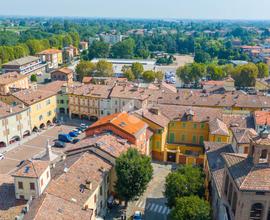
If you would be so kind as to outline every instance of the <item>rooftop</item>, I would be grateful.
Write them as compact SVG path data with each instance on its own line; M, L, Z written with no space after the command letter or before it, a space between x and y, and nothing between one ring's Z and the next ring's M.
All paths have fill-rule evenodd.
M40 58L32 56L28 56L26 57L20 58L9 62L2 65L4 66L4 67L9 65L12 66L20 66L36 61L40 60L38 59Z
M269 127L270 123L270 112L262 111L255 111L254 114L254 118L256 125L259 125L261 126L268 125Z
M47 49L43 51L42 51L36 54L41 55L47 55L51 54L62 53L62 51L57 49Z
M270 169L269 164L265 163L261 163L256 165L253 164L253 158L251 157L247 157L247 155L231 153L224 153L223 156L230 173L236 184L240 190L249 191L257 191L270 192Z
M16 72L10 72L0 75L0 85L5 85L10 84L12 83L28 77L27 75L23 75Z
M209 126L210 132L212 135L216 135L229 136L229 131L226 124L224 122L217 118L213 119L215 120L210 121Z
M249 144L250 142L250 138L257 135L257 133L254 129L250 128L240 128L236 127L231 129L232 131L233 136L238 144Z
M84 84L86 85L82 85L73 89L72 94L77 95L89 96L91 97L104 98L104 99L108 98L111 91L112 86L102 85L88 84Z
M20 112L26 110L26 109L27 108L22 105L11 106L5 103L0 101L0 119L7 116Z
M52 72L51 74L53 74L59 72L66 74L66 75L73 74L73 70L69 68L65 67L58 69Z
M125 112L120 112L122 113L116 113L102 118L90 126L87 130L91 129L95 129L98 127L106 125L113 125L123 131L130 134L131 135L136 137L141 131L143 129L147 128L147 124L140 119L136 117Z
M33 160L27 160L11 175L13 176L24 177L39 178L45 171L49 166L49 161Z

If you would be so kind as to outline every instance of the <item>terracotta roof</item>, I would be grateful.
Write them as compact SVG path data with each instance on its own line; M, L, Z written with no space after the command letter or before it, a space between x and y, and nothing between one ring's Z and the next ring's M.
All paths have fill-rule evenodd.
M226 143L208 142L205 141L204 144L207 159L209 167L209 170L213 178L219 197L221 197L222 192L222 188L224 173L224 167L225 163L223 157L222 158L222 153L232 153L233 149L231 145Z
M186 90L180 90L177 94L169 93L171 94L165 93L162 94L158 97L156 97L158 103L161 104L179 105L186 106L213 107L230 107L263 108L270 108L270 97L262 95L250 95L244 94L238 91L230 92L225 92L224 94L204 93L201 91L194 92L193 90L189 90L185 89Z
M92 77L83 77L82 83L90 83L92 79Z
M78 160L69 167L67 172L61 175L57 178L52 180L47 190L48 193L55 196L63 199L67 201L72 201L82 207L103 180L103 173L108 171L113 167L105 161L96 155L89 153L84 153ZM91 181L92 185L91 189L85 187L86 181ZM83 188L83 192L79 191Z
M75 95L81 95L86 96L99 98L103 98L105 99L109 97L112 87L113 86L103 85L86 84L84 85L82 84L81 86L74 88L72 92L71 93Z
M166 116L161 113L160 112L159 108L156 109L157 112L158 110L158 114L154 113L152 108L148 109L141 109L134 112L134 114L139 115L139 116L148 120L152 122L161 127L166 128L170 121Z
M23 79L28 77L27 75L23 75L16 72L7 72L9 73L1 74L0 77L0 85L4 85L12 83Z
M97 147L105 152L106 152L115 158L119 157L122 153L126 152L130 147L136 147L136 146L131 144L126 140L112 134L100 133L102 134L97 135L93 137L86 137L79 142L67 149L68 151L77 149L88 146L93 146Z
M42 51L36 54L41 55L47 55L51 54L62 53L62 51L57 49L49 49Z
M121 85L118 85L114 86L110 95L110 97L115 98L122 98L131 99L144 100L148 98L149 97L146 93L145 95L145 89L141 88L136 87L138 86L130 85L125 85L119 86Z
M261 136L261 134L260 134L256 136L251 137L251 141L257 144L258 145L270 145L270 136L268 132L267 130L266 137Z
M203 86L208 85L223 86L224 85L224 81L218 81L210 80L208 81L202 81L201 83Z
M48 91L54 92L55 94L61 91L61 87L67 84L65 83L67 82L61 81L54 81L46 84L38 85L38 88L39 90Z
M210 133L213 135L218 135L229 136L229 131L225 123L219 119L217 118L213 119L215 120L210 121L209 125Z
M256 111L254 112L254 116L255 124L258 125L262 125L260 126L266 125L270 125L270 112L262 111Z
M0 102L0 119L8 116L11 115L24 111L28 108L22 105L18 105L14 106L8 105L5 103L1 101Z
M90 126L87 130L94 129L98 127L103 126L109 124L113 125L119 129L130 134L131 135L137 137L140 133L142 130L147 128L147 124L140 119L136 117L125 112L120 112L122 113L116 113L102 118Z
M66 75L73 74L73 70L69 68L65 67L58 69L52 72L51 74L57 73L60 72L66 74Z
M29 106L35 103L48 98L55 95L56 93L52 91L45 90L39 89L26 89L28 90L23 90L13 93L12 96L13 96L21 101L28 106Z
M251 191L265 191L269 192L270 190L270 169L269 164L265 163L262 163L255 165L253 163L252 157L247 157L247 155L238 154L230 153L226 153L222 155L224 159L231 175L240 190Z
M203 108L187 106L164 105L163 105L160 105L162 104L156 106L160 109L161 113L171 120L171 121L174 120L187 121L186 114L188 111L192 111L194 112L193 121L196 122L204 122L212 120L215 118L220 118L222 115L222 111L221 109L207 108Z
M93 214L93 210L87 209L89 210L83 210L81 206L71 201L68 201L59 197L46 193L42 196L42 197L34 200L33 203L39 203L37 204L32 204L30 207L30 211L25 215L24 220L64 220L62 219L69 220L77 219L84 220L90 220ZM37 207L32 207L32 206L36 206Z
M238 144L248 144L250 143L250 139L252 136L256 136L257 134L257 133L254 129L250 128L236 128L238 127L230 129L232 130L232 132L233 136Z
M12 66L20 66L36 61L40 60L38 59L40 58L32 56L28 56L26 57L20 58L9 62L2 65L4 66L4 67L9 65Z
M12 176L27 177L35 178L39 178L49 166L49 161L33 160L26 160L12 175Z
M249 114L251 113L245 114L230 114L224 113L222 117L222 121L227 125L227 127L233 128L231 127L248 128L254 128L254 121L252 115Z

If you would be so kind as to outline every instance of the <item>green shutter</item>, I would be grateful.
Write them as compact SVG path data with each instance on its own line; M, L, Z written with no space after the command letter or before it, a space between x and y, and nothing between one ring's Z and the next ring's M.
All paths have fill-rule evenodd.
M203 144L204 140L204 137L202 136L200 136L200 144Z
M193 136L192 141L193 144L196 144L196 136Z
M170 143L174 143L174 137L175 139L174 134L175 133L170 133L169 139Z

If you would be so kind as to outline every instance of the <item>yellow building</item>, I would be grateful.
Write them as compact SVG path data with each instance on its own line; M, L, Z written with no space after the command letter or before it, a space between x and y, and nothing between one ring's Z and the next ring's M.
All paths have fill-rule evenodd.
M218 118L222 118L223 113L221 109L190 107L184 106L162 105L157 105L157 107L153 107L147 110L139 110L134 113L138 115L146 122L154 133L152 137L152 155L153 159L169 162L173 162L183 164L203 164L204 158L204 141L226 142L230 142L230 132L229 132L226 124Z
M31 129L34 130L41 129L49 125L56 120L57 114L57 93L63 83L64 82L55 81L45 86L41 86L37 88L33 88L26 90L22 90L18 92L12 94L9 98L8 102L11 104L22 103L30 108Z
M0 94L2 95L6 95L14 91L16 91L16 89L28 89L29 87L29 80L27 75L23 75L16 72L10 72L0 75Z
M59 65L63 64L63 58L62 51L57 49L48 49L43 51L42 51L37 54L37 55L41 60L43 63L47 63L47 67L50 71L52 69L56 69L60 66Z

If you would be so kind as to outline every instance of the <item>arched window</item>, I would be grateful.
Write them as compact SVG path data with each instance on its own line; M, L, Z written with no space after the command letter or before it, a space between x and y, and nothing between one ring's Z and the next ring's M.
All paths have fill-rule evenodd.
M253 220L261 220L263 217L263 205L260 203L256 203L252 205L250 213L250 218L248 219Z

